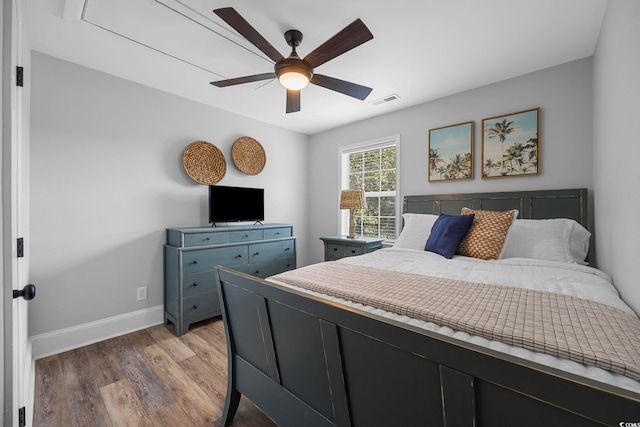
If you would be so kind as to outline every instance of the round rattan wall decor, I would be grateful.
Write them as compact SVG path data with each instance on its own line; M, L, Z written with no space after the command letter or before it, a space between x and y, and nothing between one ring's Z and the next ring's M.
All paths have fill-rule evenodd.
M266 157L265 150L259 142L253 138L246 136L244 136L237 139L232 146L232 158L237 168L242 172L248 175L257 175L264 169L266 162Z
M219 182L224 176L226 172L226 162L223 154L217 147L210 143L203 141L198 141L192 143L186 147L183 153L183 165L186 172L192 179L198 183L205 185L213 185Z

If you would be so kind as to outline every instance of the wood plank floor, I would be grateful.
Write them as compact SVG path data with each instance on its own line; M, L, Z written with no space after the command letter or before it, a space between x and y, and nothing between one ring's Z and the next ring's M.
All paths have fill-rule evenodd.
M227 379L227 351L223 324L220 318L193 324L188 333L180 337L172 335L173 325L160 325L63 353L38 360L35 365L35 395L33 427L140 426L217 426L224 405ZM275 427L274 423L249 401L243 397L233 423L233 427Z

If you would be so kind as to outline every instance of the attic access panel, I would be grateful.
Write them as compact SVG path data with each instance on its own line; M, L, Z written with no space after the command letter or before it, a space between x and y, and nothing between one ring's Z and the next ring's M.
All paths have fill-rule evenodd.
M273 63L243 38L231 30L222 26L215 19L212 11L202 12L188 7L179 1L171 0L152 1L146 0L86 0L81 20L172 58L212 73L212 78L232 76L237 74L250 73L258 67L269 68Z

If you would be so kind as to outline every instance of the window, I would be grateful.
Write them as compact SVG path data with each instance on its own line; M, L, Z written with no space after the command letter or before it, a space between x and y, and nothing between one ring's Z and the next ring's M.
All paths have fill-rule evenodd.
M340 148L341 164L341 189L364 189L367 205L366 209L356 210L356 227L355 232L357 236L381 237L390 240L395 239L398 221L397 215L398 197L398 160L399 136L391 137L347 147ZM341 234L348 234L349 224L349 210L341 210Z

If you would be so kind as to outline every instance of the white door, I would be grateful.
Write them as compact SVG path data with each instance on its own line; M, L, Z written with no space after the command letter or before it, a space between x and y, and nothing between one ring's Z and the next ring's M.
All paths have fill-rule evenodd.
M18 86L18 66L24 66L23 60L28 59L29 51L23 43L24 35L22 24L22 0L3 0L2 94L2 262L3 292L3 367L3 426L20 426L20 408L27 408L23 416L27 425L31 424L32 409L28 404L30 371L32 367L31 354L28 346L27 333L27 307L28 301L21 297L14 298L16 292L26 290L27 299L31 290L26 284L28 268L26 258L18 254L18 238L26 236L28 215L25 206L27 193L22 183L28 182L25 168L27 157L23 151L28 145L28 94L23 87Z

